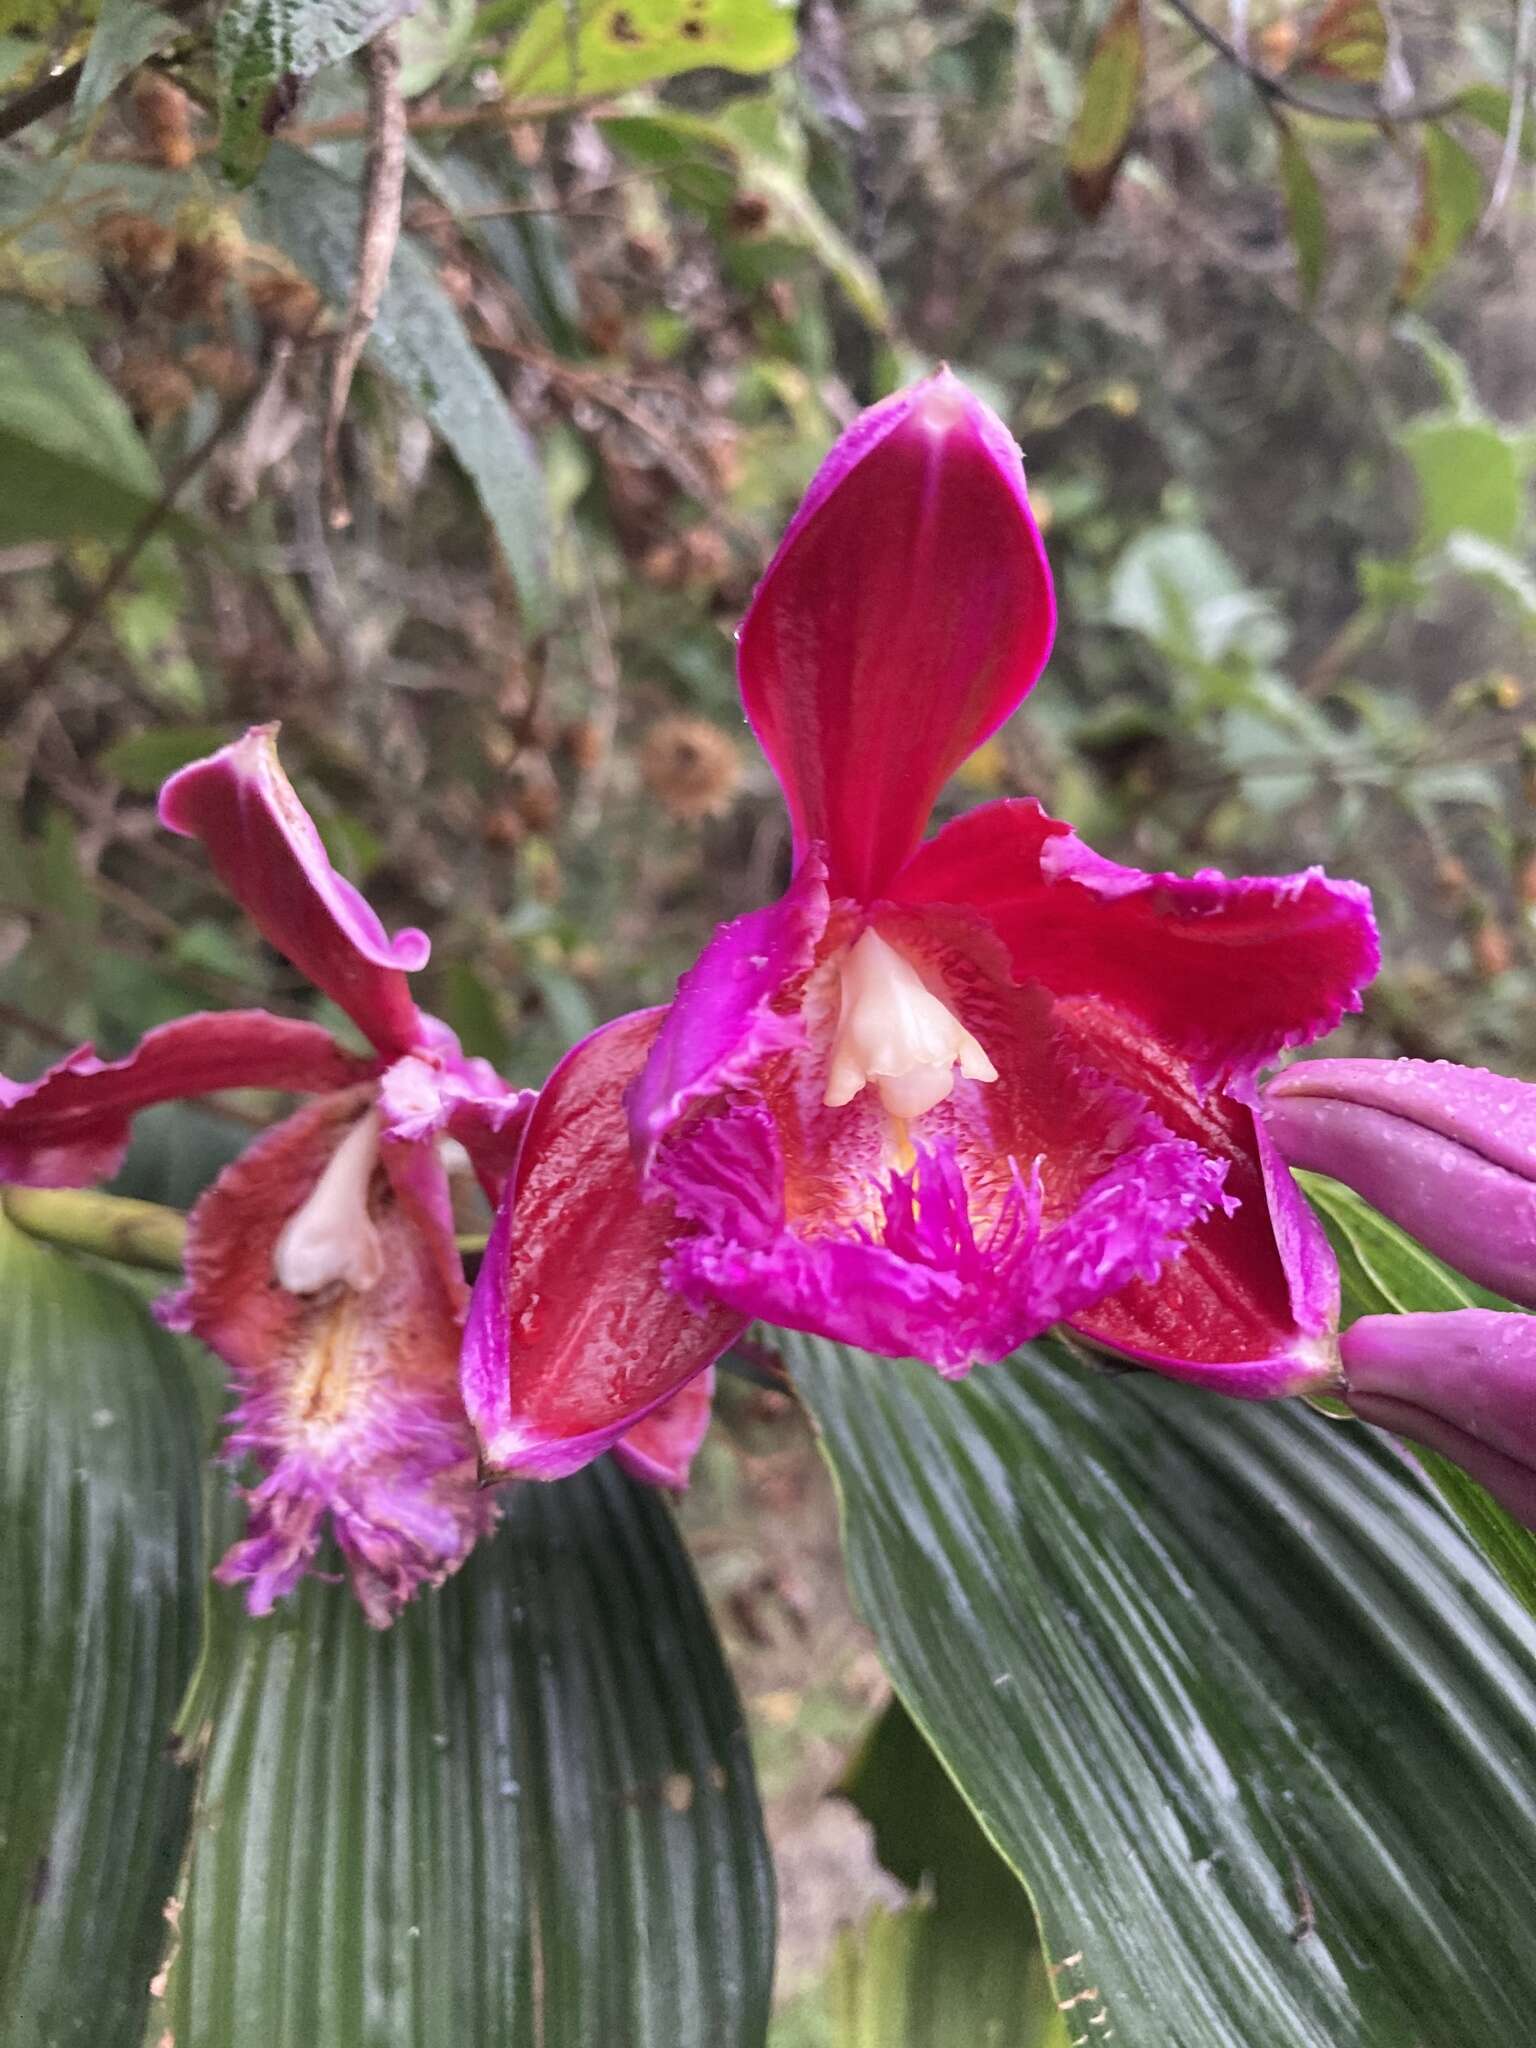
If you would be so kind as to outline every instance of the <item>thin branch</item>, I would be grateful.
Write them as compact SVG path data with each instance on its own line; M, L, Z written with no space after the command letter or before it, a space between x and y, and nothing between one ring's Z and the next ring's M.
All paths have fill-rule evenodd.
M1509 116L1499 162L1488 203L1479 228L1479 233L1487 233L1508 201L1520 160L1526 117L1531 95L1533 72L1536 67L1536 0L1517 0L1516 34L1512 57Z
M25 1188L16 1186L5 1188L0 1205L9 1221L27 1234L57 1246L110 1259L118 1263L173 1275L181 1271L188 1222L182 1212L156 1203L108 1195L94 1190Z
M363 208L359 225L356 273L344 323L331 358L322 447L323 494L327 518L334 529L351 524L339 470L339 438L354 375L379 310L400 235L407 138L406 111L400 83L401 49L398 27L390 25L368 46L368 147Z
M1266 100L1321 119L1392 126L1433 121L1457 109L1462 95L1453 93L1391 109L1375 101L1361 101L1355 105L1314 99L1243 55L1231 41L1199 14L1189 0L1162 0L1167 7L1228 64L1241 73Z

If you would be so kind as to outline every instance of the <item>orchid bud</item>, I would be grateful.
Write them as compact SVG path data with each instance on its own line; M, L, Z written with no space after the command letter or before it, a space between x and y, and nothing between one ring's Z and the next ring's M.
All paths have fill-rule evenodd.
M1523 1305L1536 1308L1536 1085L1443 1061L1342 1059L1297 1064L1275 1077L1264 1091L1265 1124L1287 1164L1342 1181L1461 1273Z
M1364 1316L1340 1339L1347 1384L1344 1396L1359 1419L1409 1438L1457 1463L1523 1525L1536 1529L1536 1317L1473 1308L1447 1312Z

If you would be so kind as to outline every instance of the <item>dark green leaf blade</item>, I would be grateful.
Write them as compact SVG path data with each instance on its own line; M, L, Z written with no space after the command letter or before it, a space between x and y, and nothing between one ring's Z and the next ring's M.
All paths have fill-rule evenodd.
M196 1653L202 1579L198 1407L175 1343L154 1326L143 1303L113 1279L35 1244L0 1215L0 1758L0 2029L8 2048L50 2048L79 2041L97 2048L137 2048L166 1931L162 1911L173 1889L187 1818L186 1782L166 1751L172 1723Z
M162 481L122 399L97 372L84 348L63 320L13 306L0 317L0 474L12 480L0 495L0 546L36 539L120 539L131 532L160 499Z
M740 1711L667 1508L606 1463L560 1485L513 1488L502 1529L440 1593L418 1600L389 1632L372 1633L342 1588L312 1583L271 1620L250 1621L232 1594L215 1593L209 1651L182 1721L187 1744L201 1760L191 1851L163 2021L180 2048L535 2048L739 2048L764 2040L772 1951L771 1880Z
M406 237L399 245L368 345L367 357L404 390L452 451L477 491L514 577L530 632L547 626L552 612L549 520L545 488L536 450L464 329L461 319L422 252ZM259 188L259 201L272 234L334 305L344 305L353 278L360 197L355 185L290 148L278 147L267 162Z
M1140 0L1119 0L1101 31L1085 73L1080 102L1067 143L1066 164L1069 194L1076 209L1088 219L1095 219L1109 201L1120 165L1127 150L1138 109L1145 68L1145 41Z
M1296 252L1298 277L1303 307L1310 309L1317 299L1327 261L1327 220L1321 189L1315 171L1289 123L1276 114L1281 182L1290 234Z
M1473 155L1445 129L1432 123L1425 129L1420 153L1419 203L1397 287L1397 299L1406 306L1421 299L1452 259L1479 218L1483 203L1482 171Z
M1390 1445L1299 1409L1228 1403L1145 1376L1107 1380L1077 1375L1040 1347L955 1387L918 1365L866 1358L814 1339L781 1337L841 1488L853 1586L902 1696L999 1849L1031 1886L1078 2036L1177 2048L1456 2048L1522 2030L1536 1987L1529 1928L1536 1913L1536 1628Z

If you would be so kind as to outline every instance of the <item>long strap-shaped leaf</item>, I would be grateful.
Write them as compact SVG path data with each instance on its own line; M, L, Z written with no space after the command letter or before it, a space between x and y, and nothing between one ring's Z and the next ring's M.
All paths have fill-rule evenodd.
M198 1410L174 1343L153 1326L141 1301L117 1282L32 1242L0 1216L0 2037L9 2048L88 2042L91 2048L130 2048L140 2040L187 1816L186 1783L166 1750L172 1724L196 1651L201 1563Z
M952 1386L921 1366L863 1357L816 1339L781 1338L838 1478L854 1590L902 1695L997 1846L1034 1890L1073 2040L1129 2048L1453 2048L1528 2038L1536 1988L1536 1626L1392 1448L1293 1407L1247 1407L1146 1378L1089 1378L1036 1349Z
M765 2036L772 1944L771 1880L740 1711L668 1509L606 1463L563 1484L512 1488L502 1529L441 1592L421 1597L387 1633L370 1632L344 1588L312 1583L269 1620L248 1620L231 1594L215 1593L206 1660L183 1717L183 1737L200 1765L192 1843L163 2023L179 2048L660 2048L754 2048Z

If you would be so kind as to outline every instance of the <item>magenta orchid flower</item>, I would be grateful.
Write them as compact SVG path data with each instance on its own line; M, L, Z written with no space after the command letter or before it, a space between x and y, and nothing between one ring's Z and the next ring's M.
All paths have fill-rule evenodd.
M1269 1397L1336 1381L1337 1266L1256 1116L1252 1080L1261 1063L1332 1028L1378 963L1367 893L1314 871L1275 880L1141 874L1096 855L1030 800L990 803L921 841L937 794L954 769L1012 713L1043 668L1054 632L1053 588L1015 446L999 421L945 371L860 418L827 458L757 592L739 638L744 706L786 793L796 868L785 897L720 929L665 1010L623 1017L580 1044L552 1075L529 1121L465 1332L464 1393L489 1469L550 1478L577 1467L691 1384L753 1316L961 1373L1061 1321L1134 1361L1235 1395Z
M251 1455L264 1475L248 1496L249 1531L217 1568L221 1581L247 1581L250 1610L264 1614L313 1564L328 1519L368 1620L385 1626L419 1585L444 1580L495 1519L494 1497L479 1489L475 1447L457 1390L459 1339L468 1294L453 1229L443 1141L461 1143L491 1197L500 1192L531 1097L505 1086L483 1061L465 1058L449 1029L416 1009L405 977L426 963L429 941L414 929L390 939L369 906L331 867L314 826L283 774L269 726L180 771L163 789L159 816L170 830L202 841L216 872L269 941L354 1020L374 1049L354 1055L319 1026L255 1011L188 1016L149 1033L126 1059L102 1063L87 1046L27 1086L0 1080L0 1180L63 1187L110 1178L123 1159L134 1113L154 1103L240 1087L294 1091L318 1098L257 1139L204 1194L189 1218L185 1286L160 1307L164 1320L203 1339L231 1365L241 1400L232 1417L231 1456Z

